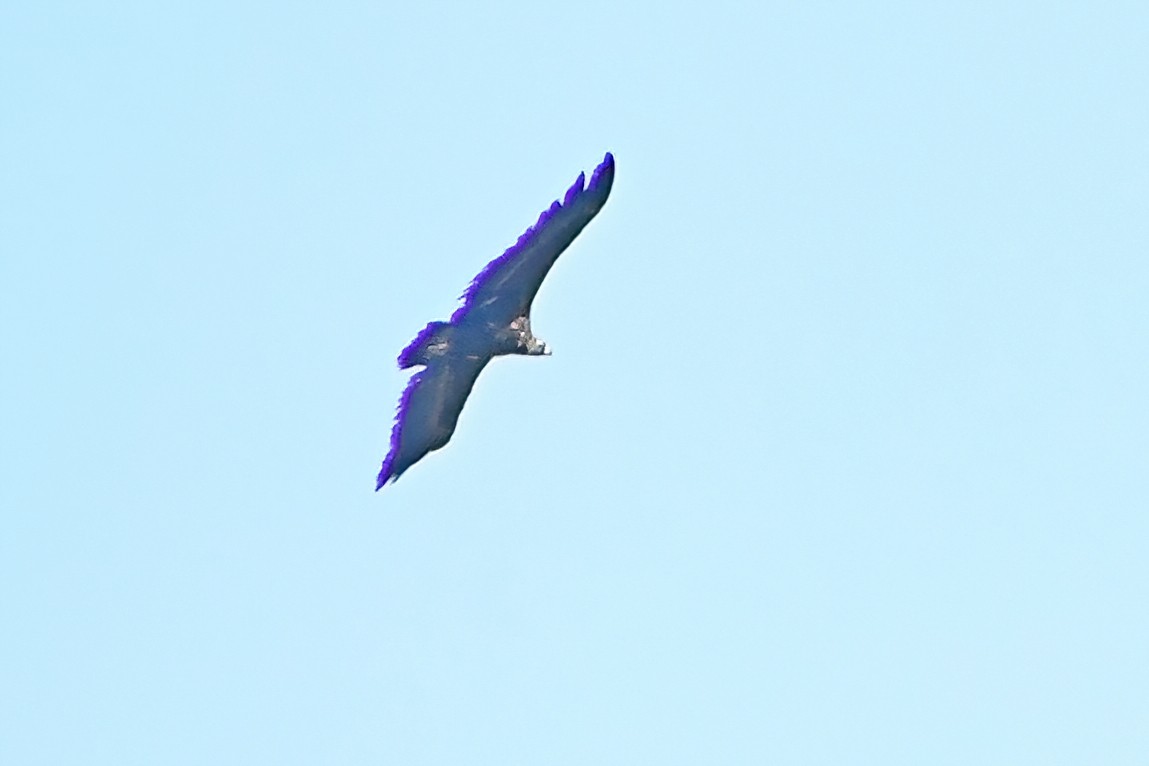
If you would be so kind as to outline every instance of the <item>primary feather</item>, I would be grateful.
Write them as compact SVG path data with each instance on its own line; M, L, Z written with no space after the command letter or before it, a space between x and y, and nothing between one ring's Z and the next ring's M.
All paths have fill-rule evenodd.
M448 322L430 322L398 356L399 367L426 366L411 378L400 399L389 450L377 479L377 490L400 475L428 453L445 445L454 433L458 418L480 372L493 357L506 354L547 355L546 344L533 335L530 325L530 309L541 283L556 260L606 203L613 183L615 166L613 155L607 153L592 175L588 186L582 173L562 198L541 214L536 223L520 236L517 242L479 272L462 295L463 303Z

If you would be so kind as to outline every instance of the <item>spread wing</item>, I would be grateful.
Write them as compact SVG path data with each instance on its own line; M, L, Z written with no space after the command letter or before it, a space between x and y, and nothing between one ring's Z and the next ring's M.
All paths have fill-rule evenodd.
M390 450L383 462L377 481L376 491L389 481L396 479L412 465L429 453L446 445L455 429L459 416L479 374L489 361L489 356L479 357L455 355L438 358L429 366L413 375L400 399L396 420L392 430Z
M544 278L556 260L605 204L613 183L615 167L613 156L608 151L603 161L594 171L589 185L584 189L585 177L582 173L566 193L561 203L557 201L541 214L536 224L525 232L514 245L488 264L474 279L462 296L464 303L452 316L452 322L459 322L465 318L499 326L506 326L514 319L528 314L533 300Z

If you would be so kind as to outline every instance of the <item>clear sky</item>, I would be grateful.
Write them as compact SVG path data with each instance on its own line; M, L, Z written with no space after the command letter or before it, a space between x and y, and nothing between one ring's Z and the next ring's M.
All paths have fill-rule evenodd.
M487 3L8 3L0 13L0 506L0 761L6 764L1146 764L1149 743L1149 5L1097 2ZM479 379L453 441L376 495L373 486L405 377L393 358L427 321L448 317L467 282L608 149L618 158L612 199L552 271L535 304L534 327L554 357L497 359Z

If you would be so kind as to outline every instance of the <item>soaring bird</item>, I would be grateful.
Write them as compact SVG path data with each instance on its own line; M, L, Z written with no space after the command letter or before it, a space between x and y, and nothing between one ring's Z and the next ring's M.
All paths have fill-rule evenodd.
M608 151L584 189L585 175L581 173L562 199L551 204L505 253L491 261L477 274L460 298L463 302L448 321L430 322L398 356L398 366L404 370L421 364L424 368L413 375L402 393L391 434L390 447L377 478L376 490L395 480L425 455L446 445L455 430L458 418L480 372L495 356L513 354L536 356L549 355L546 344L532 333L530 318L531 303L554 262L603 207L614 183L615 161Z

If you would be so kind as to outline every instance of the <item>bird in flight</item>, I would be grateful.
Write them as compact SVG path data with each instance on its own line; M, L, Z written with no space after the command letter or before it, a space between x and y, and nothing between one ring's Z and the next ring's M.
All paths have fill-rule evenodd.
M376 490L395 480L425 455L446 445L455 430L458 418L480 372L496 356L510 354L539 356L551 354L544 342L532 334L530 308L538 289L555 261L602 208L610 194L615 172L614 157L608 152L586 186L582 172L560 201L554 202L512 246L482 269L461 296L463 303L447 322L431 321L397 357L400 369L423 365L410 379L400 399L387 454L377 478Z

